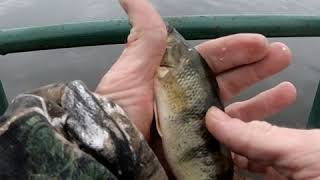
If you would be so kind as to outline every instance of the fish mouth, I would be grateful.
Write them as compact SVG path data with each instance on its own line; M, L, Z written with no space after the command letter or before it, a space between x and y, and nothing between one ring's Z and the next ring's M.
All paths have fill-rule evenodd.
M165 22L168 35L169 34L171 34L174 30L174 28L167 22Z
M174 67L167 64L160 64L160 68L172 68Z

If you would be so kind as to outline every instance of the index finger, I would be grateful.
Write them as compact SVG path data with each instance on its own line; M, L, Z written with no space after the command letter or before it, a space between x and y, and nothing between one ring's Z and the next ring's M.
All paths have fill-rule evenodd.
M207 62L215 74L218 74L234 68L240 67L244 65L251 64L260 60L268 54L270 47L266 37L259 34L234 34L236 35L231 35L208 41L201 44L196 47L199 52L204 58Z

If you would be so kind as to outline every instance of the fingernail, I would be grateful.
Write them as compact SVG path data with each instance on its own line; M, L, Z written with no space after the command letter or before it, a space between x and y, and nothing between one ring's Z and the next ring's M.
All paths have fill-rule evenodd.
M225 118L224 116L226 115L221 111L221 110L214 106L210 108L207 113L207 120L212 121L218 121Z
M224 127L228 126L224 123L228 122L226 121L228 118L226 114L222 111L216 107L211 107L208 111L206 115L206 125L209 131L214 135L217 133L221 132L221 130L225 129Z

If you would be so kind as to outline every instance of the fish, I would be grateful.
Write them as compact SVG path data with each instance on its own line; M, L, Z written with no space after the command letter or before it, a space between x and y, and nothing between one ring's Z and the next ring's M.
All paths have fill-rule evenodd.
M205 125L205 116L207 111L211 106L215 106L223 110L224 107L219 97L219 89L216 78L203 58L194 47L192 48L179 32L167 23L167 30L168 34L166 50L160 65L157 70L154 84L155 98L155 103L154 108L158 132L162 140L163 149L165 157L175 178L179 180L229 180L233 179L233 165L230 151L210 134Z

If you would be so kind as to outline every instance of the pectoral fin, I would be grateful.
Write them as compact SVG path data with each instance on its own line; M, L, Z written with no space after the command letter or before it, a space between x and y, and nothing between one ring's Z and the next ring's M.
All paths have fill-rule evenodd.
M155 100L154 102L154 111L155 121L157 130L160 137L164 137L161 135L163 135L161 129L160 123L158 110L157 106L157 102Z

